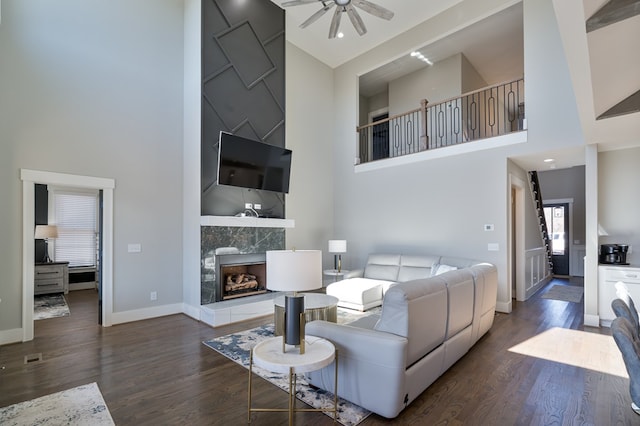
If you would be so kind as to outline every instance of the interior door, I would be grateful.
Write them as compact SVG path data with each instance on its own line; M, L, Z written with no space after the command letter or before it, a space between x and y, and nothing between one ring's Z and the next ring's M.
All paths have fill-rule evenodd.
M569 206L567 202L562 204L544 204L544 212L550 236L552 252L553 270L554 275L560 275L569 276Z
M389 158L389 123L387 120L386 122L373 126L372 135L372 144L373 152L372 159L376 160L385 158ZM383 120L388 118L388 113L386 113L373 117L373 122Z
M98 324L102 325L103 312L102 293L103 295L102 286L102 273L103 255L102 257L103 249L103 190L100 189L98 199L98 216L97 239L97 250L96 273L96 279L98 294Z

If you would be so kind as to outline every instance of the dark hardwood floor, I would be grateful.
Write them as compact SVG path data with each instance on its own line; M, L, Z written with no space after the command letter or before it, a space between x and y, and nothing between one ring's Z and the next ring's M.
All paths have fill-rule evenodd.
M246 424L248 371L203 345L201 341L273 321L270 316L214 329L183 315L177 315L102 328L97 325L96 294L92 289L70 293L68 297L71 313L69 317L36 321L34 341L0 347L0 364L7 367L0 371L0 407L92 382L98 383L116 425L227 425ZM544 289L525 303L515 302L513 314L496 314L493 328L469 352L431 386L393 421L372 414L361 425L401 424L547 425L554 424L591 425L640 424L640 417L631 412L627 378L511 352L509 348L553 327L567 328L609 335L609 328L583 327L583 304L544 299L540 297ZM258 377L253 380L255 405L285 407L286 393ZM251 424L260 425L287 424L287 413L254 413ZM333 420L320 413L297 413L296 424L329 425ZM24 364L25 355L42 353L42 361ZM555 280L548 284L577 284L562 280Z

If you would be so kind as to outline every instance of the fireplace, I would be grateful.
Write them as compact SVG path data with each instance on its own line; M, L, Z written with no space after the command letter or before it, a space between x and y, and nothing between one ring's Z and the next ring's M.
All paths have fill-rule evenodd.
M216 262L217 263L216 284L214 290L216 302L259 294L267 293L266 272L266 257L265 253L253 253L251 254L238 254L216 255Z

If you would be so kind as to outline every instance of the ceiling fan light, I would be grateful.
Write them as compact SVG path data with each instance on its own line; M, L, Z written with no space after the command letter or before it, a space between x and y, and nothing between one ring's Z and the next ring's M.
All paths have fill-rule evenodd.
M342 38L344 37L344 33L340 32L337 34L337 38L341 39Z
M352 0L335 0L335 3L339 6L344 6L348 5L351 1Z

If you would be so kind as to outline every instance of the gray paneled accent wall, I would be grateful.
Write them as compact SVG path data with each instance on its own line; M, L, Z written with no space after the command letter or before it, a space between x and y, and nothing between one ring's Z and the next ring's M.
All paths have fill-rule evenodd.
M281 147L285 147L285 54L285 30L284 11L269 0L253 0L245 3L232 0L205 0L202 4L202 117L201 170L201 214L206 215L230 216L242 211L246 202L262 204L262 212L268 217L284 217L284 195L276 193L217 185L217 169L218 141L220 130Z

